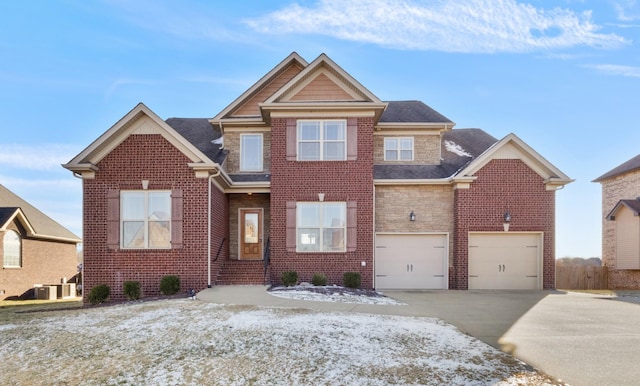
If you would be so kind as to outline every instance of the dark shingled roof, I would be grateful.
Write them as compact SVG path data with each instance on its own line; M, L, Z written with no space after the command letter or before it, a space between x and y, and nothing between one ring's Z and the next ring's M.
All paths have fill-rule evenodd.
M4 220L4 222L20 208L30 225L32 226L36 236L44 238L49 238L64 239L73 242L81 242L80 238L48 216L12 192L2 185L0 185L0 208L3 208L0 214L0 218L7 216Z
M634 212L635 216L636 215L640 214L640 199L630 200L632 199L625 199L618 202L607 216L607 220L615 220L615 215L623 204L624 205Z
M212 142L221 137L221 132L212 126L207 118L169 118L165 122L202 152L211 160L219 164L223 162L228 152L222 149L220 145Z
M387 101L388 105L378 122L397 123L449 123L453 124L453 122L427 105L420 101L413 100L415 101Z
M374 179L439 179L451 177L463 168L497 142L498 140L480 129L456 129L444 133L443 135L441 148L442 160L440 165L374 165ZM459 151L450 151L449 149L453 150L457 149Z
M270 182L270 174L266 174L262 173L260 174L230 174L229 177L235 182Z
M599 177L592 181L594 182L598 182L620 175L640 168L640 154L627 161L606 173Z

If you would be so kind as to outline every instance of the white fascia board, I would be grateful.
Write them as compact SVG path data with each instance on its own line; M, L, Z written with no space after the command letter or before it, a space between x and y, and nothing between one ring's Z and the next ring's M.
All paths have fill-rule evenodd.
M373 181L374 185L380 186L387 185L449 185L453 182L451 178L443 178L441 179L374 179Z

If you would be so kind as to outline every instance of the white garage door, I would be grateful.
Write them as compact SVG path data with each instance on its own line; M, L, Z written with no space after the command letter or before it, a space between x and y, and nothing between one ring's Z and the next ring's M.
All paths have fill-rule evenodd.
M376 235L375 274L375 288L380 289L448 289L448 280L447 235L439 234L418 234L414 235L406 234L386 234Z
M469 281L469 289L541 289L541 268L542 242L541 233L506 233L486 234L480 233L476 234L470 233L469 238L469 261L468 265Z

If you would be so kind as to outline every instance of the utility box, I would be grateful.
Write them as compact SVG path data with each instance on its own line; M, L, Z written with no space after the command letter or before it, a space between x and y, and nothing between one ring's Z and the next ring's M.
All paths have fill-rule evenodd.
M56 286L51 286L35 285L34 288L35 298L39 300L56 300L57 296L57 290Z

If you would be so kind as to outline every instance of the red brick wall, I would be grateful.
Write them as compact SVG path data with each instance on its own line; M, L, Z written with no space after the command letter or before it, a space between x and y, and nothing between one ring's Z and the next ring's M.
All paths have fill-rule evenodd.
M21 234L22 252L22 268L3 268L0 272L0 289L5 293L0 295L0 300L17 297L32 298L34 284L60 284L63 278L71 279L77 274L77 248L75 243L67 243L26 238L24 233L14 223L7 228L16 231ZM4 232L0 232L0 265L2 257Z
M195 178L194 172L186 165L191 161L160 135L132 135L99 162L95 178L83 180L84 198L84 276L85 298L91 288L99 283L111 286L111 300L123 299L123 282L130 280L140 281L144 297L159 295L159 282L163 275L178 275L181 280L181 291L186 291L190 288L200 290L207 287L207 179ZM149 180L149 190L160 189L181 189L183 193L183 247L174 249L124 250L107 248L107 194L108 190L142 189L141 180ZM221 260L227 259L228 251L227 198L216 188L212 188L212 217L213 233L211 249L214 258L223 237L227 239ZM212 278L216 277L219 261L213 265Z
M272 156L271 179L271 279L273 284L281 284L281 273L288 270L297 270L300 280L309 282L314 272L321 272L326 275L330 284L342 285L342 276L344 272L353 271L362 273L362 288L372 288L373 280L373 120L369 118L358 118L357 123L358 152L356 160L323 162L319 161L286 161L286 119L272 119L272 131L271 152ZM357 201L357 248L354 252L338 253L302 253L288 252L286 246L286 201L318 201L318 193L325 193L324 201ZM366 267L360 266L364 260Z
M475 231L503 231L503 214L508 209L511 215L510 231L533 231L544 232L543 241L543 289L551 289L555 288L555 192L546 190L543 179L520 160L512 159L491 160L486 166L476 173L477 179L468 189L459 189L455 191L454 210L455 221L454 242L454 264L450 277L450 289L468 289L468 233Z

